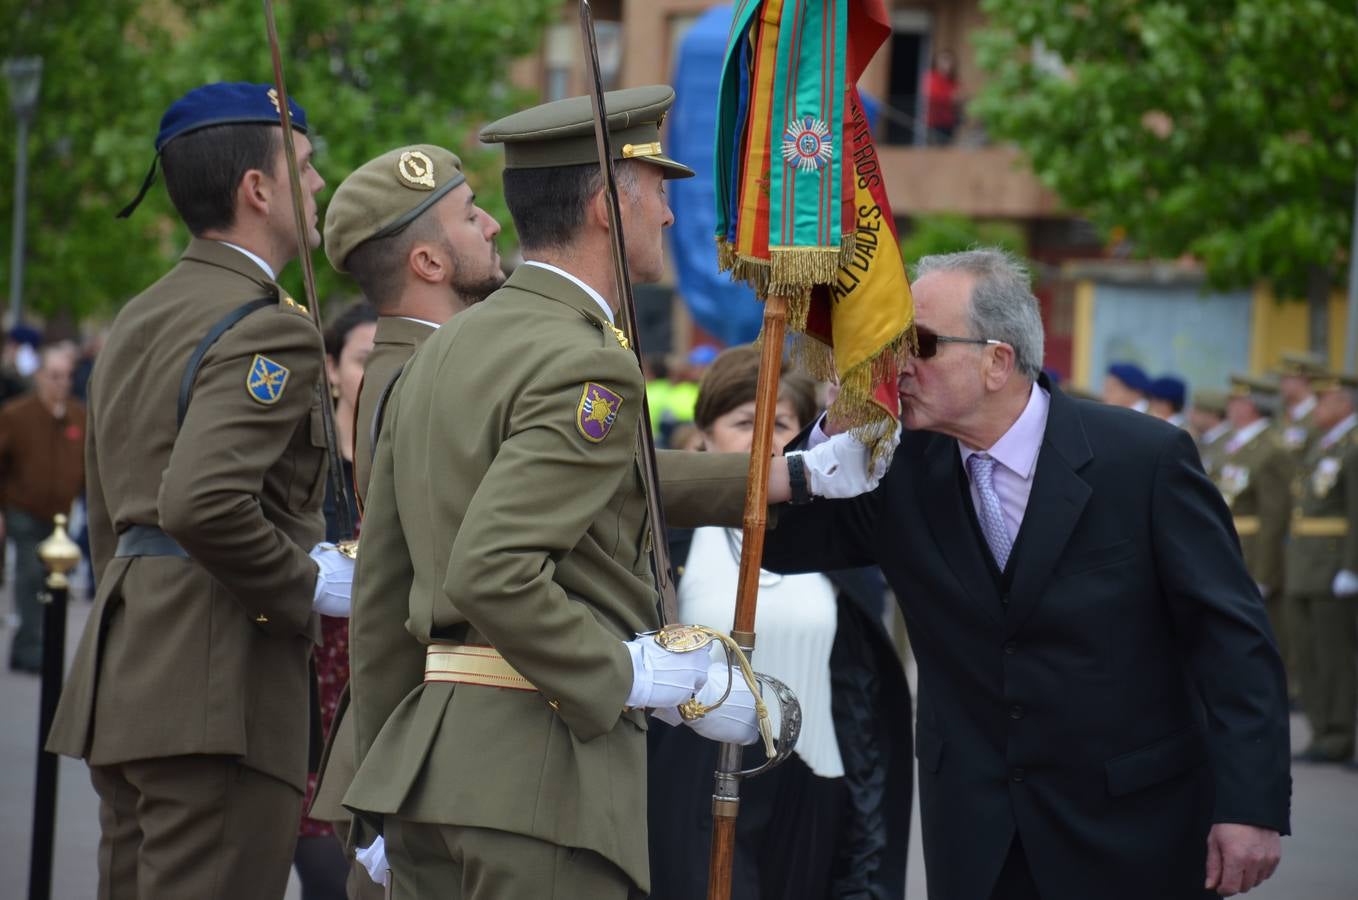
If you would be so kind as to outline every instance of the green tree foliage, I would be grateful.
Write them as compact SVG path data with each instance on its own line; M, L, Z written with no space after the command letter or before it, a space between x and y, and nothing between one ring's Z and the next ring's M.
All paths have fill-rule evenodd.
M977 37L978 57L991 79L972 108L995 136L1018 143L1040 178L1074 208L1084 211L1105 229L1124 228L1142 254L1166 258L1188 253L1202 259L1215 286L1236 287L1267 279L1284 295L1301 296L1319 280L1323 291L1343 272L1350 235L1358 141L1358 20L1352 0L998 0L982 0L993 27Z
M902 255L909 266L925 255L944 254L966 250L976 246L998 246L1020 257L1026 256L1026 244L1021 228L1007 222L979 222L956 214L919 215L911 219L909 234L901 240Z
M261 2L245 0L0 0L0 16L14 24L4 42L5 56L39 54L45 59L41 101L31 140L26 305L46 315L65 310L77 317L112 310L164 272L188 239L159 183L130 220L115 220L114 214L136 194L153 156L153 139L166 106L193 86L216 80L272 82L273 76ZM511 61L538 48L543 28L558 15L558 0L442 0L438 3L301 0L278 0L275 5L289 93L308 110L318 169L328 182L320 198L322 209L341 178L364 161L402 143L425 142L445 145L460 155L481 203L503 222L509 222L499 195L499 152L481 147L474 134L479 125L533 99L508 85ZM321 298L353 292L352 283L334 273L318 250L314 259ZM12 190L0 191L0 237L8 248ZM11 179L15 142L0 140L0 179ZM302 291L299 269L293 265L282 280L297 297ZM6 105L0 129L12 136L15 123Z

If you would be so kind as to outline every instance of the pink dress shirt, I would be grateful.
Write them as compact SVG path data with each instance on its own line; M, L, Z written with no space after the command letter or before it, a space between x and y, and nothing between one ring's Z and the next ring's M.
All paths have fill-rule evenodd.
M1011 541L1016 540L1030 495L1038 457L1044 437L1050 404L1050 395L1034 382L1026 408L1014 423L993 446L985 450L971 450L958 441L964 472L969 457L976 453L985 453L998 462L993 471L993 482L1003 510L1005 527ZM971 499L979 517L980 501L976 487L973 482L970 486Z

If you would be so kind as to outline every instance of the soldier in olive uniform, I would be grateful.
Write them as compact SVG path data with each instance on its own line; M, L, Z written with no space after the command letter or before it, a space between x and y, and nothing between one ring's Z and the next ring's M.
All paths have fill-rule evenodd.
M1272 381L1245 375L1232 375L1227 411L1233 430L1222 446L1214 479L1232 513L1247 569L1261 592L1284 660L1288 660L1292 642L1286 632L1283 607L1284 553L1291 503L1291 459L1269 417L1277 405L1277 387Z
M485 298L504 281L495 240L501 226L477 204L458 157L442 147L422 144L394 149L364 164L341 182L326 211L324 248L334 269L351 274L380 314L373 349L366 361L358 398L354 435L355 488L360 498L366 497L374 440L379 428L379 406L403 367L434 330L460 311ZM339 802L355 775L353 725L346 692L341 698L327 746L311 815L337 824L337 834L345 835L349 814ZM350 898L380 898L383 892L360 867L353 868L348 887Z
M1195 389L1189 415L1191 430L1195 437L1205 472L1215 480L1225 442L1233 427L1226 415L1228 396L1227 392L1213 389Z
M1302 458L1310 442L1315 436L1314 411L1317 400L1310 383L1313 376L1326 375L1327 363L1324 357L1316 353L1288 351L1282 354L1282 361L1277 373L1283 409L1279 418L1279 427L1284 444L1299 462Z
M354 454L356 488L361 499L366 495L377 424L375 417L379 403L407 361L434 330L457 313L484 299L505 281L495 240L501 225L475 202L475 195L462 170L461 160L447 149L422 143L392 150L364 164L341 183L326 212L325 249L334 269L351 274L380 315L373 351L367 361L359 397Z
M266 85L214 84L195 89L168 108L156 144L170 196L194 237L175 268L123 308L115 321L90 382L86 457L90 532L99 590L49 737L49 750L86 759L100 800L100 896L108 899L281 897L287 883L308 765L309 653L319 634L316 612L348 614L348 562L320 542L326 456L319 384L322 360L321 338L306 310L278 288L274 275L299 252L276 101ZM312 245L316 244L314 197L324 182L311 166L304 112L292 107Z
M669 707L714 675L690 654L671 653L638 634L658 627L641 461L636 452L643 386L639 363L614 323L620 300L612 284L607 211L587 98L577 97L522 112L483 129L482 140L506 143L505 192L527 259L496 294L442 326L406 367L387 406L370 483L351 640L353 704L360 770L343 802L384 835L397 898L619 898L641 896L649 889L644 708ZM674 98L670 87L656 86L608 93L605 102L618 174L628 265L638 281L655 281L663 272L662 230L671 220L663 179L692 173L662 153L658 124ZM672 525L739 522L749 459L744 455L674 452L660 455L661 480ZM837 463L806 458L806 482L779 457L770 475L770 503L790 499L795 486L827 497L871 489L866 449L851 438L836 445ZM709 718L688 724L707 737L723 739Z
M1312 741L1301 757L1313 761L1348 761L1354 756L1355 709L1358 705L1358 643L1356 610L1358 602L1358 427L1358 381L1351 375L1315 377L1311 384L1317 395L1314 417L1316 432L1298 474L1295 507L1287 553L1287 586L1297 618L1294 634L1307 639L1301 671L1301 700L1312 730Z

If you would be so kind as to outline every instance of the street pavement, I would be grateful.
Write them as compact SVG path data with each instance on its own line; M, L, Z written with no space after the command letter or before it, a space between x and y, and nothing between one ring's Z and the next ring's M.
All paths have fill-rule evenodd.
M1358 770L1331 766L1300 764L1294 765L1293 836L1284 840L1283 860L1274 878L1249 894L1260 900L1352 900L1358 896ZM39 689L37 677L8 672L8 655L12 623L0 623L0 709L5 712L0 734L0 900L19 900L27 895ZM97 801L83 763L63 758L60 766L52 900L86 900L95 896L98 835ZM907 900L924 900L926 895L917 808L912 831ZM69 660L89 612L89 603L75 598L70 607L66 647ZM1304 746L1307 728L1299 716L1292 717L1293 749ZM294 875L285 900L297 900L301 895ZM5 592L0 610L13 609Z

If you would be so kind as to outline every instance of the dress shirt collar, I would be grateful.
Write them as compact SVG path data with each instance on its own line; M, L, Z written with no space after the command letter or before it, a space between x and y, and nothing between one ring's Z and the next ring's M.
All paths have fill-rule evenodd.
M1270 420L1266 417L1261 417L1248 425L1238 429L1229 440L1226 448L1228 452L1233 453L1245 446L1269 426Z
M398 318L425 325L433 329L440 327L437 323L419 318L410 316L399 316L395 317Z
M1050 394L1034 382L1024 410L1015 422L988 451L972 451L959 441L958 445L964 469L970 456L982 452L997 460L1003 466L1026 481L1032 478L1043 439L1050 406Z
M1336 443L1358 424L1358 413L1354 413L1345 418L1326 433L1320 440L1319 445L1322 450L1327 449Z
M1310 395L1306 398L1288 409L1288 416L1291 421L1296 422L1300 420L1313 410L1317 401L1315 395Z
M603 312L609 325L615 324L613 312L602 296L593 288L576 276L556 266L535 260L524 260L522 265L530 265L542 268L557 274L569 280L578 286L590 296L598 305Z
M218 242L243 254L255 263L267 274L268 278L272 281L276 280L276 275L270 266L260 257L251 251L243 247L233 243L225 241Z
M1223 421L1204 432L1201 437L1203 443L1209 445L1214 443L1225 435L1231 431L1231 424L1229 420L1223 420Z

